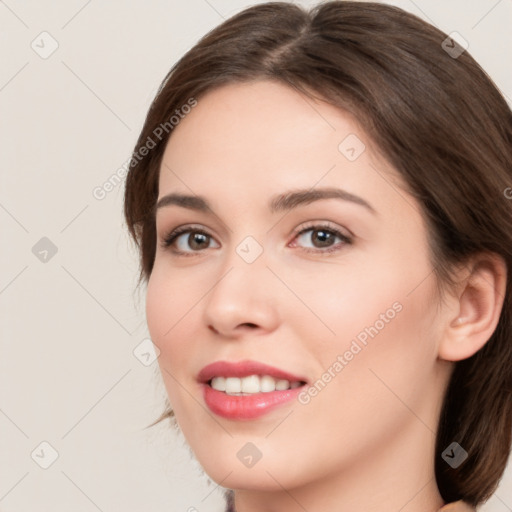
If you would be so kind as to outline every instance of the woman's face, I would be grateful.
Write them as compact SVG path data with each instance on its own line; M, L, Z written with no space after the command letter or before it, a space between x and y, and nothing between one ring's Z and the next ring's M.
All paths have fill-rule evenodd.
M402 188L396 173L370 148L370 141L351 116L323 102L316 102L283 85L265 80L250 84L230 84L208 93L175 127L167 145L160 173L156 257L147 292L147 320L152 339L161 351L159 362L167 392L181 430L207 474L226 488L287 489L344 475L423 463L433 452L440 402L448 376L448 367L436 357L441 333L435 279L428 255L428 234L417 202ZM210 207L202 208L198 201L163 199L172 194L199 197ZM165 248L164 241L177 227L188 229ZM218 361L234 364L202 372L203 368ZM272 369L240 364L249 361L269 365ZM270 391L287 373L292 389L283 381ZM216 376L214 390L207 381ZM241 385L249 394L237 395Z

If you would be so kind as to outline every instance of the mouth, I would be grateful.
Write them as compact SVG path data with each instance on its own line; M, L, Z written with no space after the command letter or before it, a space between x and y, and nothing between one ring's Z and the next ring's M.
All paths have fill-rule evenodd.
M242 378L234 377L217 376L206 382L209 386L218 391L223 392L228 395L237 396L245 396L260 393L268 393L276 391L285 391L289 389L294 389L306 385L305 381L298 380L290 381L286 379L277 379L269 375L258 375L254 374Z
M307 380L303 377L297 376L278 368L254 361L233 362L219 361L203 368L198 376L198 380L201 384L203 389L203 398L208 408L214 413L225 418L237 420L246 420L255 419L294 399L307 384Z

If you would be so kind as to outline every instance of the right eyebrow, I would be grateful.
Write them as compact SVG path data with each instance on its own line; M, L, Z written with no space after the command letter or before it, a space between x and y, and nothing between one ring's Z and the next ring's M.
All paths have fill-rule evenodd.
M177 193L172 193L162 197L156 204L156 210L165 207L172 205L176 205L181 207L204 212L211 210L210 206L207 201L203 197L199 196L194 196Z

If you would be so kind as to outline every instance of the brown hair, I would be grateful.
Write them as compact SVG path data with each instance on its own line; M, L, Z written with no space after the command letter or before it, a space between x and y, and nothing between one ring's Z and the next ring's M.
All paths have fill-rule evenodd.
M150 138L155 140L155 130L169 119L177 109L223 84L266 79L279 81L312 97L312 90L329 103L354 114L381 153L395 167L421 206L428 224L432 262L439 282L452 284L450 268L482 250L502 255L509 272L512 267L512 204L506 192L512 184L512 112L494 84L467 51L451 55L448 49L463 50L442 32L413 15L398 8L377 3L332 1L317 5L308 11L292 3L272 2L247 8L208 33L171 68L153 101L133 154L137 155ZM456 363L445 395L437 435L435 461L436 480L441 494L446 503L462 499L474 506L488 499L498 486L510 453L512 429L512 321L511 280L509 275L499 324L487 344L472 357ZM168 129L145 158L133 160L126 182L124 212L129 231L141 251L141 281L149 279L155 258L156 242L154 207L158 196L158 179L163 152L172 130ZM466 461L453 470L440 455L455 440L470 454ZM173 415L172 410L166 410L154 424Z

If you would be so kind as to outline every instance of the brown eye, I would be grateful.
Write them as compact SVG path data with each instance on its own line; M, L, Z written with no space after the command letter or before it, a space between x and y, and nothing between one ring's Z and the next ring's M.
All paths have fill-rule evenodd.
M210 242L214 240L209 234L201 230L188 227L182 227L174 230L169 235L165 237L162 243L162 248L172 248L175 253L189 253L200 252L204 249L209 248Z
M305 250L307 252L316 252L320 253L327 252L331 252L340 249L343 245L352 243L351 238L345 235L335 228L329 226L317 225L312 225L300 231L297 236L296 239ZM297 245L296 241L293 246ZM339 239L338 243L335 242Z
M325 230L312 230L310 239L315 246L320 248L324 247L331 246L337 236L332 233Z
M188 238L186 238L186 242L190 248L195 250L199 250L203 248L208 245L209 236L202 233L197 232L193 232L188 235Z

